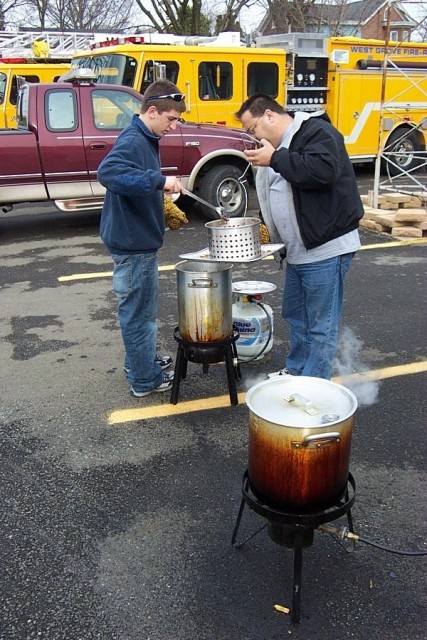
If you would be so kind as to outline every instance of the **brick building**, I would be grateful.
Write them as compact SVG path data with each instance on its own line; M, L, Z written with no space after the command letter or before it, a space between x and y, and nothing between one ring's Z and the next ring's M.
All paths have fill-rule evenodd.
M390 2L386 0L361 0L344 4L312 4L304 6L304 11L295 11L292 2L284 2L280 0L273 0L270 4L270 9L264 17L257 30L258 35L269 35L290 32L303 32L320 33L325 36L352 36L384 40L386 35L388 10L390 10L389 31L389 39L395 41L410 41L412 32L417 25L404 8L401 2Z
M410 17L404 9L401 3L395 2L389 5L388 1L380 0L367 0L371 6L370 15L364 19L361 25L360 36L366 38L385 39L386 35L387 24L389 24L389 40L400 42L403 41L410 41L412 31L416 25L415 21ZM364 5L364 0L351 4Z

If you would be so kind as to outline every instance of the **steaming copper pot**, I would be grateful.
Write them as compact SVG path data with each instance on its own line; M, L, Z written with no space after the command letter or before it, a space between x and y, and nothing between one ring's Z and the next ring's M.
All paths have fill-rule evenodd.
M248 471L251 488L255 495L268 505L296 513L313 512L331 507L344 493L348 479L352 432L357 401L353 393L345 387L324 379L300 376L280 376L257 384L247 391L246 401L249 411L249 450Z

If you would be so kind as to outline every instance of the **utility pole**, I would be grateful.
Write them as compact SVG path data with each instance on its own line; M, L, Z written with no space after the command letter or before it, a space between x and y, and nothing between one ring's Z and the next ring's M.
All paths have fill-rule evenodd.
M378 207L379 184L380 180L382 155L384 150L384 144L382 138L384 115L384 104L386 92L387 72L389 47L390 25L392 0L388 0L387 7L387 17L384 38L385 43L383 64L382 69L382 78L380 104L378 138L378 151L375 163L374 185L373 194L373 203L374 209Z

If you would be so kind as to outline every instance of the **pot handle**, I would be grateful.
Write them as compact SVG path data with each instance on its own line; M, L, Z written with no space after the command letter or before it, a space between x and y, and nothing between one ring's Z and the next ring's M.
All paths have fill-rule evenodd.
M291 444L292 448L297 449L306 448L304 449L315 448L317 449L339 443L341 439L340 433L336 432L328 432L328 433L308 435L301 441L293 441Z
M189 288L216 288L218 287L218 283L214 283L212 279L210 278L194 278L188 285Z
M293 403L297 406L299 406L303 408L307 414L312 415L317 415L318 411L314 408L312 400L303 395L298 393L294 393L284 398L288 403Z

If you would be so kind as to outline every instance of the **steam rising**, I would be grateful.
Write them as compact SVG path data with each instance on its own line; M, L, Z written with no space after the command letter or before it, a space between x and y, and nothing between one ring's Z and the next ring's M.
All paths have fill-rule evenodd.
M247 391L253 386L261 382L265 382L266 380L266 375L264 374L260 374L258 375L251 375L246 378L244 382L245 386L245 390Z
M341 333L334 365L339 375L342 379L342 383L354 393L358 401L358 407L372 405L377 401L379 390L379 381L367 379L362 373L367 371L368 366L362 362L360 356L363 346L363 342L357 338L353 331L348 327L344 327Z
M354 333L349 327L344 327L341 332L334 365L340 379L337 381L352 391L356 397L358 402L358 407L373 405L378 399L379 389L380 385L379 381L370 379L367 375L369 365L363 362L361 358L361 354L363 347L363 343ZM254 373L246 378L244 382L246 390L257 384L266 380L265 374L256 374Z

